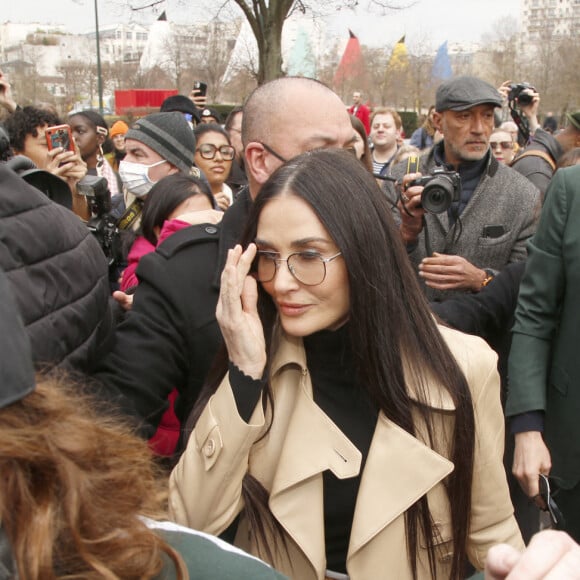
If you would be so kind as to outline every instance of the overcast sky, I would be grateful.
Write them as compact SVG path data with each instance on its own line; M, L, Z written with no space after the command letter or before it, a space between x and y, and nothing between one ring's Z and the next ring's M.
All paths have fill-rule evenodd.
M519 19L520 0L417 0L411 8L399 11L391 11L381 17L376 11L370 14L341 11L332 19L331 30L337 35L347 34L350 27L363 44L378 46L390 46L406 33L408 46L427 44L436 47L444 41L455 42L480 41L482 34L490 33L499 22L507 17ZM83 32L94 28L94 0L3 0L0 15L0 22L33 22L63 24L73 32ZM157 9L167 9L168 20L185 22L195 17L200 21L213 17L211 10L199 7L216 5L218 3L199 0L165 0ZM131 14L125 7L129 4L136 6L150 4L155 0L98 0L99 20L101 24L129 21ZM149 9L139 13L139 18L146 23L154 21L160 13ZM408 0L393 0L402 3Z

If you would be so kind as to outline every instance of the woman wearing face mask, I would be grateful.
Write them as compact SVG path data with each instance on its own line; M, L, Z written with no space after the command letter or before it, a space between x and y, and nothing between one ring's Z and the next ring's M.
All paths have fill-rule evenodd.
M120 189L120 184L117 176L104 155L102 147L108 136L108 127L106 122L100 114L94 111L88 110L73 114L69 117L69 121L74 139L79 148L82 158L87 164L89 175L97 175L106 178L111 196L119 195Z
M225 182L228 178L231 170L235 152L227 132L219 125L202 123L195 128L196 146L195 161L196 165L203 173L207 179L219 207L224 211L232 204L233 198L231 189Z
M217 316L228 351L196 405L192 421L195 425L187 447L170 479L170 506L175 520L200 529L221 533L239 516L234 543L262 556L287 575L304 580L331 578L369 579L463 578L467 556L481 570L489 546L501 541L523 549L508 492L502 460L504 420L500 401L496 357L483 341L437 325L419 287L385 198L368 171L347 151L326 150L302 154L277 170L262 188L253 205L241 247L230 250L222 276Z

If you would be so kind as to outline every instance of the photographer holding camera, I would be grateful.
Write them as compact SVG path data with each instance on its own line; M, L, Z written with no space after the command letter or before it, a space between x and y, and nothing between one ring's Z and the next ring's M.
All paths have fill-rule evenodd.
M394 215L411 260L416 265L428 299L442 301L459 292L478 292L508 263L524 260L526 256L526 243L535 230L535 209L539 200L539 192L531 183L506 166L499 164L490 151L489 140L494 127L494 109L502 105L502 98L497 89L480 79L463 75L441 83L436 94L436 111L433 118L435 126L443 135L443 139L418 161L416 169L406 161L392 168L393 177L398 178L398 186L387 185L387 193L392 198Z
M540 127L537 116L540 101L540 97L536 89L527 83L514 83L506 80L499 89L508 103L512 117L518 126L525 139L524 148L520 149L511 166L528 179L539 189L543 197L556 170L558 162L563 154L580 145L580 111L566 115L568 123L565 129L555 136L548 131Z

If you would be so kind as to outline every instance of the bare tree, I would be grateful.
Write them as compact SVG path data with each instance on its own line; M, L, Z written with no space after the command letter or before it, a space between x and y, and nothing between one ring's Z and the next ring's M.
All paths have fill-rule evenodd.
M142 86L139 70L139 64L137 61L131 62L116 61L112 63L103 63L102 68L102 78L104 87L108 92L112 93L116 90L128 87L133 87L137 88Z
M206 25L206 40L199 58L195 59L192 64L191 69L196 78L203 79L208 85L208 96L209 102L217 102L221 96L222 81L227 69L235 42L241 27L241 21L227 22L215 18Z
M550 105L554 110L558 109L558 104L562 113L580 109L580 97L578 93L578 87L580 87L580 70L577 63L580 62L580 40L576 35L570 38L561 40L558 48L559 64L559 70L555 71L556 85L550 93L550 97L555 97L559 100L554 99L553 105L551 100L546 99Z
M69 109L78 101L82 99L85 95L89 94L91 87L91 78L94 82L94 71L87 71L87 63L75 60L70 60L57 67L57 72L62 76L65 89L65 107Z
M493 32L482 35L483 53L487 55L486 77L490 78L494 84L498 85L509 79L515 79L517 75L518 50L517 49L519 38L518 28L516 19L512 17L506 17L497 21L494 26Z
M221 12L233 7L237 7L249 24L257 44L258 52L258 66L256 76L258 84L283 76L282 61L282 33L285 21L295 12L299 12L303 14L311 13L313 18L323 17L344 9L353 9L361 4L359 0L269 0L224 0L216 9L213 0L206 8L214 11L215 16L219 16ZM406 8L414 4L414 0L366 0L363 9L397 10ZM135 6L128 0L133 11L155 7L161 0L153 0L141 6ZM181 0L181 4L187 6L196 4L195 0Z

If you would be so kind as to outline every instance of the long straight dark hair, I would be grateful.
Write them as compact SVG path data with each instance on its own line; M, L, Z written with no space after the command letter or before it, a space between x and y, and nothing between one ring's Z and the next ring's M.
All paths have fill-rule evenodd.
M440 452L445 452L444 435L436 431L433 410L429 405L428 384L435 381L448 391L456 407L454 429L450 446L454 471L445 481L451 512L454 548L451 578L461 578L464 570L470 515L474 444L474 416L471 398L466 379L438 330L427 302L420 288L397 229L391 217L391 210L387 200L372 176L351 153L340 150L321 150L300 155L277 170L265 184L254 202L243 239L244 247L255 239L259 219L264 206L280 195L294 195L309 204L340 250L348 272L350 291L349 331L358 383L366 388L370 397L385 416L411 434L417 434L413 413L418 414L425 426L429 445ZM435 550L433 540L435 530L425 496L406 511L406 531L410 563L416 577L420 531L427 545L432 578L437 578ZM275 307L269 295L260 287L258 304L269 349L276 318ZM264 515L263 499L246 492L246 510L252 523L256 513ZM198 416L216 382L225 372L222 364L221 372L212 378L208 391L198 400ZM403 371L403 361L415 388L413 399L409 394ZM264 527L259 523L256 535L265 543ZM267 391L264 404L272 404L272 393Z

